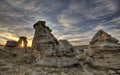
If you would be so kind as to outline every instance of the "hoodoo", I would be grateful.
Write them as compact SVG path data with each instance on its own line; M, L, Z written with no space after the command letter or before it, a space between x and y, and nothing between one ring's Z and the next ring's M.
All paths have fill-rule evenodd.
M35 33L32 44L32 47L36 50L40 52L40 57L38 59L38 64L42 65L55 66L68 66L73 65L78 63L77 59L75 57L75 51L71 44L69 42L65 40L59 41L55 38L51 32L53 31L48 27L46 26L46 22L44 21L38 21L38 22L34 24Z
M88 62L94 66L97 66L103 68L119 69L120 69L120 60L119 62L120 56L120 44L119 44L117 39L114 38L110 35L102 30L98 31L92 39L89 45L89 49L88 53L89 51L89 56L87 60L92 59L92 60Z
M22 48L27 48L27 44L28 42L26 37L25 36L21 36L21 38L20 36L18 41L12 40L8 40L5 46L5 49L9 49Z

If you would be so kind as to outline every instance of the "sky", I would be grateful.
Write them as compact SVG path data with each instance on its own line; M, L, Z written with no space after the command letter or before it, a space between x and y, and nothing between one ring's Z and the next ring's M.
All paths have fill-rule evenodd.
M7 40L18 40L20 36L26 36L28 39L28 45L31 46L31 44L34 34L35 29L34 31L33 25L38 21L46 21L46 25L50 27L52 30L52 32L57 39L67 39L71 44L76 45L83 45L88 44L91 39L97 31L102 29L103 30L119 40L120 40L120 0L0 0L0 44L5 44Z

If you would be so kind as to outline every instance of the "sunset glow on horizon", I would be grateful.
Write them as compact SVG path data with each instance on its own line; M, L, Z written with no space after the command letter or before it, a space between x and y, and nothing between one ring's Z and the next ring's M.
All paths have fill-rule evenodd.
M70 41L71 44L76 45L88 44L91 39L97 31L101 30L101 29L114 37L119 40L120 40L120 0L1 0L0 3L0 28L0 44L5 45L6 41L9 40L13 40L18 41L19 37L22 36L26 36L28 41L28 46L30 47L32 44L32 40L34 36L35 31L33 27L34 24L38 21L46 21L46 25L51 29L53 34L58 40L61 39L65 39L69 41Z

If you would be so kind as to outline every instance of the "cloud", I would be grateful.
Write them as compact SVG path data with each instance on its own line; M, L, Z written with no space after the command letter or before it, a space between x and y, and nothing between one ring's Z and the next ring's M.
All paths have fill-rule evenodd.
M45 20L45 21L47 20L49 25L49 21L50 19L51 21L52 16L52 15L51 16L47 16L49 12L49 14L55 14L57 13L54 13L55 11L62 10L60 7L62 7L63 3L60 1L52 0L48 1L40 0L42 1L36 0L2 0L0 3L0 29L1 37L2 39L4 34L4 40L9 40L8 35L5 35L4 32L9 32L10 34L14 34L17 36L15 37L26 36L28 37L28 40L32 40L34 33L33 25L36 21L41 20ZM50 23L51 24L53 24L49 26L53 27L52 26L54 23Z
M92 37L98 30L102 29L119 39L120 35L119 36L120 22L120 13L119 15L120 10L119 5L120 1L118 0L74 0L48 0L50 1L42 0L1 0L0 5L0 34L1 34L0 38L3 39L5 40L3 41L10 39L7 37L11 35L14 37L12 38L17 38L20 36L27 36L30 43L29 44L33 41L32 40L34 33L33 24L39 20L44 20L47 22L47 26L49 26L53 31L52 33L59 39L67 39L73 43L75 44L75 42L78 44L88 44L88 43ZM10 34L10 35L3 34L6 33L6 32ZM12 35L14 34L15 36Z
M118 7L115 1L111 0L91 0L93 1L89 0L81 0L83 1L75 0L71 0L71 2L68 8L61 13L58 17L59 23L64 26L66 27L70 27L70 28L75 26L75 25L79 24L79 26L83 25L84 23L85 22L91 20L98 20L99 18L103 18L110 15L114 14L118 9Z
M109 18L112 15L116 14L116 13L119 9L118 3L117 5L118 0L113 1L113 0L85 0L79 1L81 0L71 0L71 3L70 3L68 8L61 13L58 17L58 20L61 25L64 26L64 31L63 36L59 37L61 38L65 38L71 41L75 39L76 41L80 41L81 39L85 42L88 43L91 38L91 34L92 35L96 34L93 32L96 32L101 29L105 31L114 30L115 30L117 29L113 27L118 27L116 26L119 24L114 25L110 25L110 20L109 20L105 18ZM79 39L75 37L80 34ZM88 35L83 38L81 38L81 36L85 36L83 35ZM112 32L116 33L118 32L114 31ZM84 39L87 39L87 41L84 41ZM113 22L115 23L119 22L118 20L117 22ZM118 37L114 36L117 38L120 38ZM68 38L70 37L71 39ZM90 37L90 38L86 38L89 37ZM111 35L113 35L112 33ZM115 18L116 20L116 17ZM112 28L114 29L111 29Z

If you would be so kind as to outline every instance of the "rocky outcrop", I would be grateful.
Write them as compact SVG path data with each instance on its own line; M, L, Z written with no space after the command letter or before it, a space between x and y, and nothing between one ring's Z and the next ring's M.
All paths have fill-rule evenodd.
M62 55L71 56L75 56L76 54L76 52L72 45L66 40L59 40L59 44L58 48L59 46L58 51L58 55Z
M7 42L4 48L7 49L12 49L16 47L17 47L17 42L15 41L7 41Z
M52 34L51 32L53 31L48 27L46 26L46 22L44 21L38 21L38 22L34 24L35 32L34 38L33 41L32 46L35 50L39 51L40 55L37 60L39 62L37 63L41 65L56 66L68 66L73 65L78 63L77 59L75 57L75 53L73 48L71 44L66 40L62 40L58 41Z
M18 47L21 47L26 48L27 46L27 42L28 44L27 39L25 36L20 36L22 37L19 37L18 43Z
M25 36L21 36L21 38L20 36L18 41L11 40L13 41L9 40L11 41L7 41L7 43L6 43L4 48L6 49L10 49L21 48L26 48L27 46L27 42L28 44L27 39Z
M94 36L91 41L90 44L91 45L96 43L97 42L105 42L118 43L118 40L113 37L102 30L99 30Z
M87 50L86 48L78 55L79 61L79 65L78 65L75 67L67 67L65 66L70 66L76 64L78 64L78 61L75 56L76 54L76 52L72 45L66 40L59 40L59 41L51 34L52 30L48 27L46 26L44 21L39 21L34 25L35 31L35 35L34 37L32 46L33 48L25 48L31 52L23 52L25 50L23 50L19 48L15 48L18 47L18 44L21 45L21 37L18 42L14 41L8 41L5 47L10 49L11 47L11 50L7 50L0 47L0 75L74 75L72 74L77 75L120 75L120 60L119 62L120 54L120 43L118 43L118 40L114 38L113 37L102 30L98 31L92 39L89 45L89 47ZM28 42L24 42L25 45ZM23 51L22 52L18 52L18 50L21 51ZM46 66L40 66L42 65L48 65ZM50 67L52 66L58 66L56 67Z
M118 40L112 37L112 36L101 30L99 31L98 31L92 39L92 40L89 45L88 55L86 59L87 62L93 66L101 68L103 68L115 70L119 70L120 68L120 60L119 62L120 54L120 44L118 44Z

